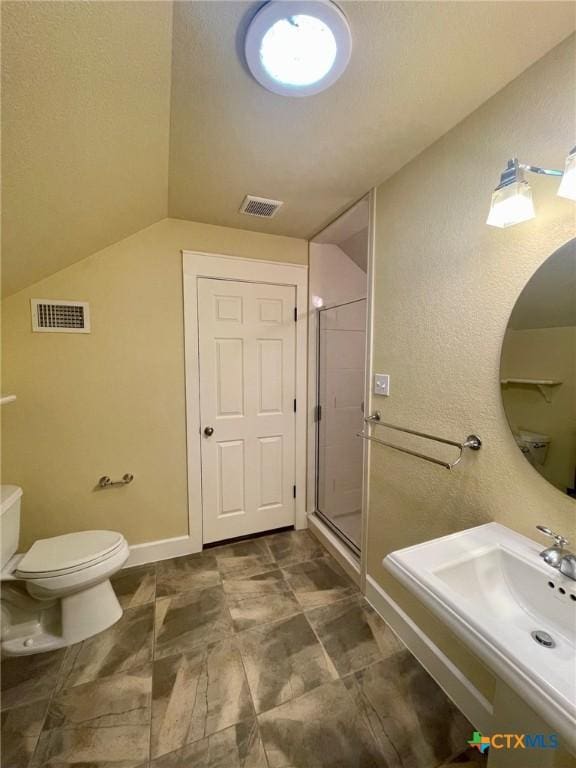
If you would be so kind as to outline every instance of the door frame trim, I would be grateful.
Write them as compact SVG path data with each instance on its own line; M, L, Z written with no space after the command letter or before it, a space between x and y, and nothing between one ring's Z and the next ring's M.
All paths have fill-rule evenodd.
M198 278L219 279L255 283L266 283L293 286L296 292L296 397L299 404L296 414L295 437L295 472L297 491L295 510L295 529L307 528L306 500L307 494L306 482L307 398L307 319L308 265L269 261L221 254L182 250L183 278L184 334L188 506L188 535L191 552L200 552L203 546L200 415L197 286Z

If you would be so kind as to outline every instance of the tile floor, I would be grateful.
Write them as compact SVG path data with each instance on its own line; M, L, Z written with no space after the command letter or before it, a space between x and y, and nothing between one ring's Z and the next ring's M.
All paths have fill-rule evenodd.
M123 571L112 580L125 612L112 628L67 650L7 660L2 663L2 768L245 768L434 768L454 759L453 765L473 762L475 755L458 757L473 729L374 611L323 547L307 532L287 532L224 546L199 554Z

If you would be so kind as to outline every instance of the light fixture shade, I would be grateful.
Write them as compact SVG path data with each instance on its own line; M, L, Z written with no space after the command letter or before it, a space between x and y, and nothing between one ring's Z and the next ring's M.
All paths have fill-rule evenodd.
M336 82L346 69L351 55L352 43L351 31L346 16L331 0L270 0L261 7L250 22L245 39L245 56L248 67L255 79L267 90L280 95L294 97L310 96L321 92Z
M568 156L566 160L564 174L557 194L562 197L575 201L576 201L576 146Z
M504 228L532 219L535 215L531 189L528 183L524 181L517 181L498 188L493 192L490 211L486 223L491 226Z

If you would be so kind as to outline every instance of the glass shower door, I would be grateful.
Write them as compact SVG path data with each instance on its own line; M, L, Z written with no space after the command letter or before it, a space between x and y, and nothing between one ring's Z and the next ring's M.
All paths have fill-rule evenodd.
M366 300L362 299L318 310L318 371L317 474L316 512L359 555L361 545L361 521L363 474L363 441L356 436L363 429L363 403L365 382Z

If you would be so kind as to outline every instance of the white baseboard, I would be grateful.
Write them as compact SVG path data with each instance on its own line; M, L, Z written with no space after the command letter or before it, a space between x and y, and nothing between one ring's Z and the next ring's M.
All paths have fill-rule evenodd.
M194 553L200 551L193 543L189 536L182 536L173 538L143 543L130 546L130 553L127 561L124 567L130 567Z
M348 548L315 514L309 512L308 517L308 528L320 541L354 582L359 586L361 582L360 564L358 560Z
M493 729L493 706L483 695L425 633L377 583L371 576L366 577L366 599L397 635L459 709L479 731L490 734Z

